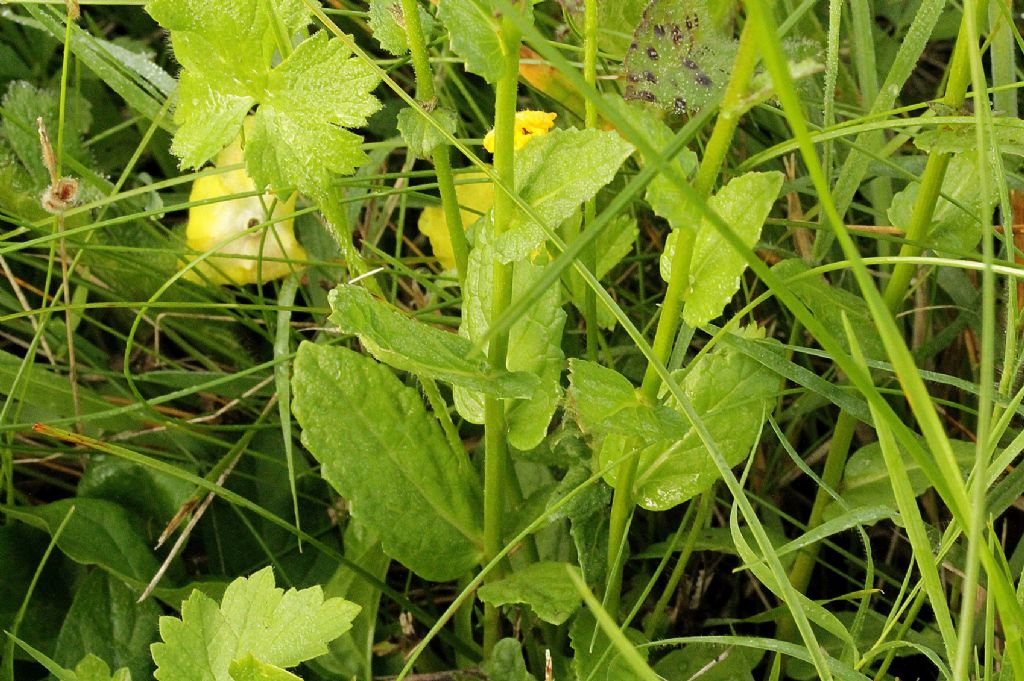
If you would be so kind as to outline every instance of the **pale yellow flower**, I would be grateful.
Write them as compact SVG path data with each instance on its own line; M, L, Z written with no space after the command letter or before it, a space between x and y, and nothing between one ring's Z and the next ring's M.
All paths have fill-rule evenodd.
M494 187L485 174L477 172L459 175L455 189L460 208L461 219L464 228L468 228L493 206L494 194ZM454 269L456 265L449 231L442 206L429 206L423 209L418 221L419 231L427 236L434 254L445 270Z
M526 110L515 113L514 149L519 150L533 137L546 134L554 125L557 114L542 111ZM494 153L494 131L492 130L484 137L483 144L487 151Z
M209 256L198 267L202 269L203 280L218 284L248 284L268 281L286 276L295 270L296 264L277 260L306 261L306 252L294 236L294 218L287 217L295 212L295 193L283 201L268 193L261 197L253 195L190 207L186 235L187 245L196 252L206 253L233 236L238 235ZM193 184L189 201L196 202L256 191L255 183L243 168L197 179ZM216 167L225 167L243 162L244 156L240 137L218 155L215 162ZM272 222L266 228L249 231L252 227L267 222ZM273 209L268 221L264 207Z

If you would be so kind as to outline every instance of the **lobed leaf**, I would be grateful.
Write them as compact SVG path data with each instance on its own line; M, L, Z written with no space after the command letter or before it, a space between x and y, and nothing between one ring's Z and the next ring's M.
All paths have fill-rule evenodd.
M268 567L247 578L238 578L227 587L220 605L197 590L182 604L181 618L166 616L160 619L161 642L152 644L151 651L158 668L154 674L158 681L228 681L235 677L230 668L241 674L252 668L255 662L281 668L293 666L327 652L327 643L347 631L360 607L341 598L324 599L320 586L300 590L276 588L272 569ZM270 678L289 678L277 674Z

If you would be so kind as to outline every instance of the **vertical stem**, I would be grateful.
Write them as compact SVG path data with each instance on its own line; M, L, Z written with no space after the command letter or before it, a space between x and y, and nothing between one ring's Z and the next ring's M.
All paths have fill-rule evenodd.
M996 323L995 275L992 268L994 260L994 237L991 225L991 212L986 212L985 207L991 192L989 157L989 131L992 123L985 71L978 47L980 36L979 25L987 13L985 0L969 0L965 5L964 21L969 49L965 49L970 70L976 117L977 176L983 214L981 218L983 262L985 266L982 272L982 346L978 376L979 386L975 459L972 475L969 479L970 508L968 517L971 528L965 528L968 540L958 626L958 643L952 667L953 679L969 679L971 664L974 660L974 632L976 600L981 570L980 556L982 545L988 541L985 531L987 515L986 501L989 442L991 435L994 399ZM1019 676L1023 670L1015 669ZM1000 158L997 148L996 159Z
M914 257L920 254L923 249L918 244L926 234L932 219L950 159L950 154L933 152L929 156L922 178L920 188L905 236L906 241L899 251L899 259ZM967 35L967 13L973 10L975 15L983 16L982 11L987 2L978 2L974 8L969 5L961 25L951 64L945 92L942 102L951 108L958 109L963 105L970 80L969 56L971 47ZM918 268L915 264L904 262L897 262L884 292L884 300L889 310L896 310L906 294L913 274Z
M710 194L732 142L744 105L749 82L757 62L757 52L752 30L747 23L741 33L737 55L716 123L694 182L694 189L702 198ZM653 345L654 356L662 363L668 361L681 319L683 295L689 286L689 273L696 230L683 228L675 231L677 239L673 256L670 279L663 302ZM620 550L634 506L633 490L638 466L638 456L631 456L619 466L613 498L609 528L608 581L605 600L608 611L614 615L617 611L621 587ZM656 401L660 382L654 364L649 363L640 390L643 397L652 403Z
M73 312L71 306L72 301L69 260L64 232L65 227L63 206L55 217L55 222L59 236L59 253L62 275L62 296L66 311L64 316L66 339L68 350L68 379L76 421L75 428L76 432L82 432L81 408L77 378L77 367ZM52 184L55 188L62 175L69 64L71 48L72 27L78 15L77 3L69 2L67 6L66 27L62 57L62 63L55 166L50 168Z
M597 0L585 0L584 43L584 78L588 85L596 87L598 40L598 23ZM584 302L583 309L587 333L587 356L592 360L596 360L598 348L598 326L596 292L587 286L584 293ZM595 242L587 246L582 255L583 264L597 276L597 246ZM596 108L592 99L588 97L585 101L585 128L596 128L598 119ZM584 230L588 229L596 218L596 197L586 201L584 208Z
M449 147L443 144L433 150L431 155L435 167L445 220L448 229L460 284L465 279L468 257L468 243L465 235L451 168ZM405 21L406 33L416 79L416 88L417 98L429 112L436 106L433 78L416 0L402 0L402 8Z
M503 484L506 480L508 468L507 427L504 401L488 395L485 399L484 527L484 561L490 561L502 548L502 518L504 511ZM501 183L508 188L515 188L514 163L514 121L516 112L520 34L514 21L505 15L501 21L504 64L502 74L496 84L494 169ZM512 286L512 266L495 259L493 269L491 320L500 318L511 302ZM495 194L494 213L494 231L497 238L509 228L515 210L512 198L502 189ZM499 612L494 606L484 604L484 655L489 655L500 636ZM508 331L493 335L488 348L488 359L491 366L501 370L505 370L508 345ZM490 573L493 579L501 578L501 568Z

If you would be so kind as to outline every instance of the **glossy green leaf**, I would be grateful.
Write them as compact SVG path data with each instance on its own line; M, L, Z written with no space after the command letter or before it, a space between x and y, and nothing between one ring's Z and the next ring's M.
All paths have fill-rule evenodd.
M708 220L701 223L694 243L690 274L690 287L685 296L684 319L690 326L699 327L721 315L726 305L739 288L739 278L746 268L746 262L718 233ZM763 225L782 187L783 175L775 171L747 173L733 179L709 200L708 205L751 247L757 242ZM671 262L674 255L675 233L669 235L661 262L662 276L667 282L671 276Z
M801 259L787 259L773 266L772 271L787 282L790 289L822 324L838 338L845 349L850 351L843 324L843 317L848 318L861 348L868 358L884 360L887 356L879 335L875 331L867 305L861 297L843 289L831 286L822 276L798 276L809 271L810 267Z
M728 347L720 346L700 360L684 379L682 387L729 465L736 465L748 455L758 436L766 413L772 409L780 388L778 376L757 362ZM643 440L634 494L638 504L649 510L666 510L708 489L719 477L718 470L697 434L691 426L682 437L657 441ZM600 465L604 466L628 452L636 443L623 437L605 439L600 451ZM614 485L617 469L606 475L608 483Z
M366 160L361 137L343 128L364 125L368 117L380 107L379 101L369 93L377 86L378 78L368 65L354 57L340 40L329 40L326 33L322 32L303 42L269 75L266 93L256 114L251 135L246 146L247 169L258 187L269 186L278 189L294 187L315 198L322 198L329 185L331 174L349 174Z
M186 70L181 73L174 119L178 126L170 149L180 160L183 168L197 168L214 156L237 137L242 127L243 120L255 101L251 96L221 93L211 88L204 79Z
M324 599L320 586L300 590L276 588L272 570L268 567L248 578L240 577L229 585L220 604L196 590L182 605L180 618L166 616L160 618L160 633L162 641L151 646L153 659L157 666L154 676L160 681L193 681L198 678L213 681L229 681L231 663L250 654L261 662L283 668L292 667L326 652L326 644L348 630L360 608L340 598Z
M392 306L376 298L365 289L357 286L343 285L331 292L329 299L333 312L330 319L342 332L357 335L367 350L380 361L394 367L470 389L508 398L532 396L538 379L526 373L496 372L490 368L484 356L477 353L474 359L474 346L470 341L455 334L442 331L407 317Z
M950 162L943 180L942 193L936 202L931 224L928 229L924 241L932 248L957 255L974 251L981 238L982 232L980 217L983 210L991 210L995 200L995 194L985 199L981 196L977 179L977 155L973 152L954 155ZM913 182L894 196L887 214L893 225L905 229L910 225L920 186L919 182Z
M77 495L81 498L105 499L119 504L139 518L146 519L157 533L174 515L195 490L193 486L179 479L152 469L141 467L122 459L99 454L92 454L78 484Z
M303 430L302 442L322 465L322 474L351 504L353 517L380 534L385 552L427 580L444 581L462 575L479 561L482 540L479 480L462 453L452 452L436 421L425 410L417 390L404 386L390 369L362 355L340 347L323 347L306 342L300 345L295 362L293 410Z
M614 132L592 129L580 130L571 128L554 130L542 136L537 136L516 153L515 181L517 192L549 230L554 230L574 213L583 202L591 198L613 179L620 166L633 151L633 147ZM495 250L503 262L518 261L530 255L545 239L544 229L520 211L506 232L495 241Z
M251 105L258 104L252 126L246 128L245 153L247 170L258 186L282 190L298 189L318 201L327 198L333 174L348 174L365 161L361 137L344 128L365 125L367 118L379 108L379 101L369 93L379 82L374 70L353 56L341 40L332 39L322 30L280 55L281 41L290 40L309 24L310 14L303 0L151 0L146 9L162 26L169 29L176 57L183 66L181 98L174 117L180 128L171 148L187 167L197 167L235 138ZM271 68L276 55L284 59Z
M151 677L152 665L147 646L156 638L158 617L162 613L152 598L137 604L138 592L101 570L93 570L79 586L70 609L64 619L53 654L54 660L59 664L70 667L89 653L95 654L116 668L126 667L135 678L143 679Z
M957 154L976 151L977 145L977 129L974 123L963 125L957 125L930 127L914 136L914 142L919 148L930 153L942 153ZM1006 117L995 117L990 132L993 146L1002 154L1011 154L1024 157L1024 121Z
M667 654L653 668L666 681L689 681L695 677L703 681L755 681L752 672L763 656L763 652L739 646L729 647L718 645L700 645L692 644Z
M422 157L428 157L437 146L447 143L445 139L424 114L412 108L407 107L398 112L398 118L397 125L399 132L409 148L410 152ZM449 109L439 108L427 114L447 132L453 136L456 132L456 114Z
M0 528L0 563L3 567L3 577L0 581L0 630L9 631L50 541L50 537L25 523L6 521ZM73 599L72 579L78 576L77 566L56 551L50 556L38 578L35 590L20 626L20 636L31 645L52 651L63 620ZM2 511L6 518L7 509Z
M645 196L646 201L657 215L667 220L673 229L694 229L693 212L687 209L688 201L667 173L662 172L655 176L648 185ZM622 115L627 117L647 143L658 150L664 149L671 144L674 132L662 119L646 108L626 103L619 95L604 94L605 102L616 109ZM696 172L698 164L696 153L689 149L683 149L671 162L682 177L689 177Z
M8 515L51 533L55 532L73 505L75 510L60 536L56 546L74 562L89 565L99 565L112 574L130 581L147 583L156 571L158 564L150 548L138 533L129 513L121 506L105 500L80 498L62 500L39 506L5 510Z
M582 609L577 614L570 627L570 640L573 651L572 665L578 680L587 679L591 681L646 681L647 677L639 675L616 650L604 632L600 630L592 613L586 609ZM637 645L637 650L646 661L650 649L646 646L640 646L646 641L641 631L628 627L624 632L629 641Z
M529 565L500 580L486 584L477 591L481 601L497 606L513 604L526 604L543 621L557 625L564 623L581 605L582 599L569 574L569 570L580 571L576 566L558 562L538 562Z

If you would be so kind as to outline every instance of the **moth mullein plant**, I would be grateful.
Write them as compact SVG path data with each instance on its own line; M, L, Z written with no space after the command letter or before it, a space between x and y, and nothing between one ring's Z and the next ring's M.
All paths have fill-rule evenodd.
M142 6L11 1L0 36L0 390L0 679L212 681L372 679L635 681L711 679L1024 679L1020 434L1024 353L1020 272L1024 124L1019 117L1020 43L1007 2L772 2L768 0L330 0L149 0Z

